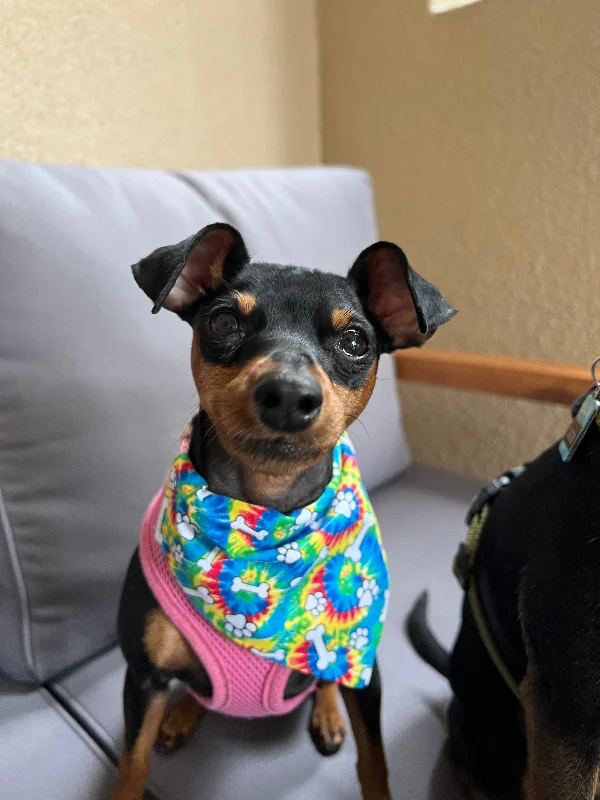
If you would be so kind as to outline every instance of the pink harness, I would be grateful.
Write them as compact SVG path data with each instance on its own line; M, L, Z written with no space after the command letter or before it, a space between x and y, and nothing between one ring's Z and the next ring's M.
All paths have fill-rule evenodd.
M231 641L217 631L196 611L167 567L159 546L155 540L155 532L162 506L164 495L162 488L149 505L142 522L139 553L143 572L150 588L162 609L184 637L207 671L212 684L213 693L211 698L204 698L189 690L204 707L225 714L238 717L261 717L284 714L293 710L314 690L315 684L293 698L284 699L284 691L291 673L288 668L263 657L257 656Z

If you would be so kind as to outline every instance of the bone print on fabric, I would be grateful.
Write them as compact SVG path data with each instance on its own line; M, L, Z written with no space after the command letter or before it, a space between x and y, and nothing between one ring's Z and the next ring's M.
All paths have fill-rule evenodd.
M368 685L383 625L389 592L387 562L376 517L361 480L350 438L344 433L333 451L333 478L319 499L309 506L285 515L271 509L211 493L206 482L195 470L186 451L177 455L164 488L165 498L155 541L170 571L191 604L220 633L257 656L270 659L307 674L358 689Z

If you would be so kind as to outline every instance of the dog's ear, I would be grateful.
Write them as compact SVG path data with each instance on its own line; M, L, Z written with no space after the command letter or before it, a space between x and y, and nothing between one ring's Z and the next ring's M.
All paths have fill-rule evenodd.
M348 273L348 278L355 286L362 304L370 318L380 330L383 352L388 352L401 348L420 346L432 336L438 327L448 321L457 313L444 299L440 291L411 268L403 251L393 243L379 242L365 249L358 257Z
M163 307L176 312L185 318L185 310L203 295L218 288L233 277L249 260L249 255L240 233L230 225L223 223L215 223L204 228L187 239L175 245L160 247L132 267L133 276L138 284L154 303L151 313L156 313Z

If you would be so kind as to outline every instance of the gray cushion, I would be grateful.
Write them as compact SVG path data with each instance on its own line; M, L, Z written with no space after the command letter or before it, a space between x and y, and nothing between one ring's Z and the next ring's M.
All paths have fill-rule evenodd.
M14 688L0 691L0 794L3 800L105 800L116 781L116 768L98 746L63 709L46 690L26 691Z
M115 637L115 616L122 578L136 540L140 516L163 477L175 450L179 433L194 411L196 402L188 364L190 332L173 314L150 315L150 303L130 277L129 265L160 245L179 240L212 221L233 220L248 240L254 256L344 271L360 249L376 239L370 182L364 172L327 168L179 176L151 172L34 165L0 160L0 541L0 669L18 681L42 681L111 644ZM376 398L355 436L367 485L374 485L400 471L408 463L388 357L377 385Z
M0 161L0 271L3 289L0 293L0 485L4 499L3 548L11 547L11 561L0 561L0 635L5 645L0 651L0 669L19 680L42 680L114 641L115 613L121 579L134 543L136 526L150 492L162 479L179 431L194 409L193 386L186 366L190 335L173 315L150 316L148 301L130 278L129 265L156 245L181 238L215 215L181 180L155 173L49 167Z
M373 502L382 526L392 577L392 590L389 611L379 657L384 686L383 727L389 765L392 796L397 800L457 800L463 798L445 761L439 757L444 739L443 712L449 694L446 682L417 658L403 637L403 619L417 595L425 586L431 589L431 621L436 631L448 646L456 629L461 596L451 572L452 557L465 532L463 521L466 506L478 487L475 482L414 466L403 477L373 493ZM354 762L356 754L351 736L336 757L326 760L315 753L306 731L309 711L308 703L291 717L257 721L233 720L207 713L192 741L178 753L167 757L153 755L151 790L162 800L200 800L209 796L215 800L261 797L265 800L309 800L320 797L343 800L359 799ZM61 680L56 688L70 706L92 726L104 746L117 753L122 745L121 693L125 668L119 651L114 650Z

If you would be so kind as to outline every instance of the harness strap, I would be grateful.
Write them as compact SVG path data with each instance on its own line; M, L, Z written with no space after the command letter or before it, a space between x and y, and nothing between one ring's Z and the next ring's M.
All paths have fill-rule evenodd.
M517 700L521 703L521 699L518 687L510 672L504 663L489 631L477 589L476 583L473 579L469 586L467 595L469 600L469 604L474 617L477 629L483 643L492 661L503 679Z
M454 563L454 573L465 590L478 632L489 656L503 679L517 700L521 702L518 685L503 660L491 634L480 597L475 574L475 563L483 528L489 512L489 505L485 504L480 511L472 516L469 527L466 544L460 547Z

